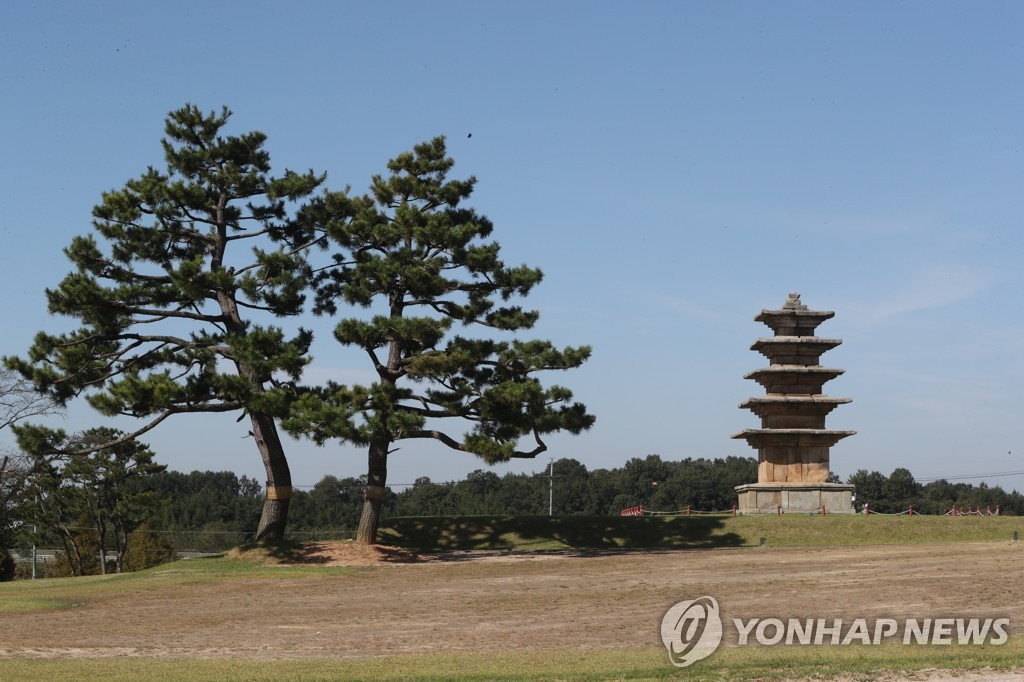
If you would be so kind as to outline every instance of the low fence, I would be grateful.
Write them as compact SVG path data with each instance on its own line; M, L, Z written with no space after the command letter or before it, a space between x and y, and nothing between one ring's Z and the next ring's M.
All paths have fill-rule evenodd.
M11 549L10 555L15 562L27 564L34 561L38 564L45 565L57 563L64 556L64 550L56 548L37 548L33 557L32 548ZM199 558L205 556L216 556L222 552L205 552L193 550L173 551L177 559L184 559ZM116 552L107 550L105 558L108 564L116 561Z

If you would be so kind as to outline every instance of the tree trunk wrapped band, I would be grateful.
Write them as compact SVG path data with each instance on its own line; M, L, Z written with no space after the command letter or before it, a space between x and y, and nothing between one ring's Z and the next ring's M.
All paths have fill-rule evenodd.
M371 501L384 501L386 498L386 488L381 486L371 485L367 485L365 499Z
M288 500L291 496L292 486L267 486L266 493L266 500Z

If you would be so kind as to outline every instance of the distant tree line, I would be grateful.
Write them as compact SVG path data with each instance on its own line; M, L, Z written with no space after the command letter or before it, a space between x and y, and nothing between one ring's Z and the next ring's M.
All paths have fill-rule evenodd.
M757 481L757 463L755 458L728 457L724 459L689 458L670 462L655 454L642 458L632 458L621 468L589 470L574 458L555 461L553 507L554 514L617 514L624 508L640 505L651 511L684 511L688 505L694 511L730 511L736 500L735 486ZM459 482L435 483L420 477L413 486L393 495L389 512L392 516L473 514L547 514L549 484L548 473L499 475L478 469ZM988 485L938 480L922 484L915 481L910 471L899 467L888 476L875 471L859 470L846 481L855 486L855 506L861 512L866 504L878 513L899 513L911 507L921 514L944 514L953 507L989 510L1008 515L1024 515L1024 495ZM830 481L841 482L834 474Z
M1008 515L1024 515L1024 497L1017 491L1008 493L998 486L992 487L983 482L977 485L963 482L953 482L943 479L921 484L916 481L910 471L905 468L897 468L887 477L876 471L859 470L849 477L848 483L855 485L856 505L860 511L867 505L871 511L882 513L897 513L906 511L912 507L915 513L930 514L944 514L955 506L959 509L981 509Z
M556 459L552 469L530 474L509 473L501 476L491 471L475 470L458 482L434 482L424 476L400 490L388 488L383 504L384 517L456 515L547 515L551 502L553 514L616 515L625 507L643 504L649 508L669 511L691 504L700 509L729 510L735 499L734 486L756 480L756 462L749 458L663 460L659 455L631 459L621 468L589 470L576 459ZM263 486L255 479L228 472L190 472L160 471L148 477L146 487L166 502L155 510L147 528L170 537L178 548L205 549L236 545L254 537L263 500ZM314 537L357 528L365 497L366 477L339 477L327 475L309 489L298 487L293 491L288 533L293 537Z
M114 518L108 522L124 540L105 546L120 553L115 570L135 570L171 559L177 550L213 551L229 548L255 539L264 502L264 487L258 480L230 472L198 471L182 473L151 465L148 451L131 446L121 453L122 460L143 462L144 475L124 477L123 468L110 466L110 456L92 458L98 469L77 464L67 473L81 477L51 490L53 470L24 490L34 491L29 506L21 508L25 521L10 546L31 546L26 523L36 523L36 541L43 546L66 548L62 574L95 574L107 569L97 561L101 527L97 525L98 489L120 489L123 494L115 500L122 510L134 510L127 522ZM724 459L688 458L674 462L651 455L628 460L622 467L590 470L576 459L556 459L551 469L525 474L475 470L459 481L435 482L424 476L402 490L388 489L382 506L384 517L466 515L545 515L551 506L554 515L617 515L624 508L640 505L655 511L729 511L736 500L735 486L756 481L756 459L730 456ZM982 483L916 482L909 470L900 467L887 476L875 471L859 470L846 481L856 486L857 511L867 505L878 513L899 513L911 507L921 514L943 514L952 507L989 509L1008 515L1024 515L1024 496ZM289 536L298 539L350 538L359 522L365 497L366 477L339 477L327 475L309 489L299 488L293 492ZM54 506L62 500L70 500L64 516L53 516ZM99 486L102 476L122 481L119 488L110 482Z

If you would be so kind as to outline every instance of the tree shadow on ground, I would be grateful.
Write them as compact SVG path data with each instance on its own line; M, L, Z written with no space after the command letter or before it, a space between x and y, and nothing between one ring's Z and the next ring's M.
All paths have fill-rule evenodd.
M390 519L382 525L380 536L382 542L418 552L433 552L479 550L550 550L699 549L743 546L743 540L738 534L724 531L724 519L717 517L680 517L540 516L480 517L410 517Z
M429 560L410 550L398 547L377 545L361 545L351 542L315 542L287 540L273 542L248 544L237 548L238 555L247 558L264 559L273 563L292 565L325 565L339 562L352 561L357 564L394 563L421 563Z
M328 559L317 556L316 548L323 548L319 543L307 543L291 540L280 540L271 542L247 543L236 548L239 556L247 558L265 558L273 560L279 563L301 563L308 564L327 563Z

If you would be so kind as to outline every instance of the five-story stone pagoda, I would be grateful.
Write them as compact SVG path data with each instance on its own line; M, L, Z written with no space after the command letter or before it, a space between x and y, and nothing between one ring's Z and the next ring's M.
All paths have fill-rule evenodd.
M766 391L766 396L750 398L739 407L749 409L761 419L762 428L745 430L731 437L745 440L759 452L758 483L738 486L739 513L815 513L825 509L827 513L853 513L852 500L853 485L828 483L830 446L856 432L825 429L825 416L838 405L851 402L848 398L831 398L823 394L823 384L843 373L842 369L825 368L820 365L820 355L841 344L841 340L815 337L816 326L835 315L833 311L812 311L801 303L799 294L791 293L783 307L777 310L764 310L754 319L769 326L774 332L774 338L760 338L750 347L768 358L770 366L747 374L744 378L756 380Z

